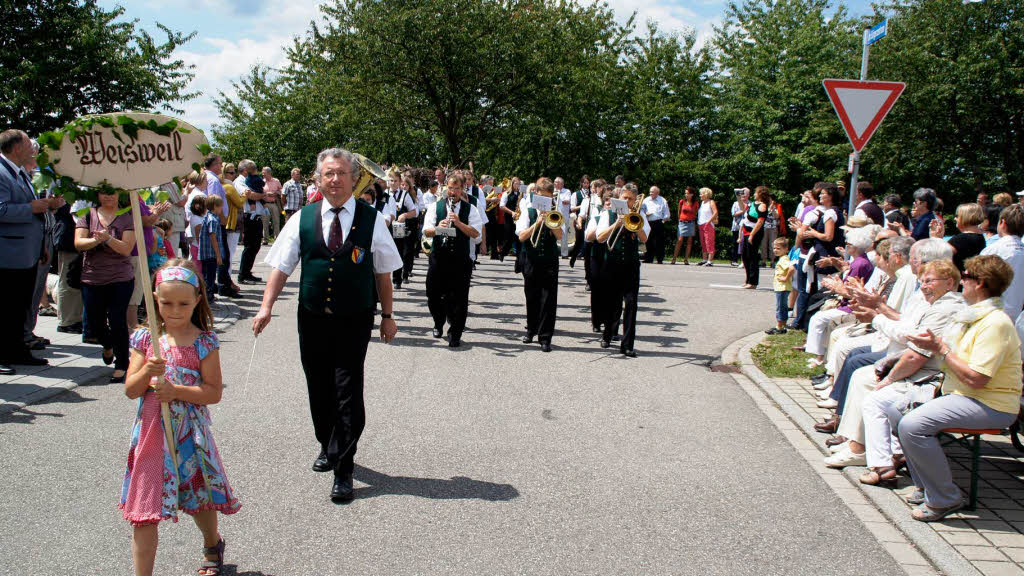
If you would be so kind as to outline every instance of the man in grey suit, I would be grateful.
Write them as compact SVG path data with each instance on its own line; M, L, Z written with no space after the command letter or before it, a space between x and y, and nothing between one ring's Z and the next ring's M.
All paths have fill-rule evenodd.
M23 167L33 156L31 141L23 131L10 129L0 132L0 279L0 302L5 306L5 313L0 316L0 374L14 374L11 364L36 366L48 364L46 360L33 357L24 341L23 332L27 311L35 285L37 266L43 257L44 213L57 204L58 198L36 199L30 179Z

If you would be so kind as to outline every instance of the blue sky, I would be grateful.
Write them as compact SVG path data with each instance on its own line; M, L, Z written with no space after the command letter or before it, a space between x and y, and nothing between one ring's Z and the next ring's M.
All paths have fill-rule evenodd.
M319 0L117 0L99 0L99 4L108 10L118 5L125 7L125 18L138 19L143 27L154 31L156 21L183 33L197 32L196 37L177 52L179 58L201 66L191 88L202 93L200 97L183 105L185 119L206 131L219 120L213 101L219 90L232 94L231 82L257 63L274 67L285 63L284 48L294 36L303 35L312 20L319 18ZM662 31L691 28L697 31L699 43L711 33L713 26L719 23L727 5L724 0L651 0L644 2L633 0L607 0L622 22L635 10L639 24L653 19ZM870 12L870 0L849 0L844 2L855 15Z

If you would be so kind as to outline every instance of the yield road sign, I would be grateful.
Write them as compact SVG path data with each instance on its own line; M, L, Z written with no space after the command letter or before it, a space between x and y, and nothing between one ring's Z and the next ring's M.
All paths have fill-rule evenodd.
M823 84L828 96L855 151L861 151L888 113L907 85L901 82L861 81L856 80L824 79Z

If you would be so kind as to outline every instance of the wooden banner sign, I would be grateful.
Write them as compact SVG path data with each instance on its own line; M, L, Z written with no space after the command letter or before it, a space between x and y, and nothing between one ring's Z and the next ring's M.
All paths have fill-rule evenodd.
M183 176L197 163L201 164L210 147L204 133L184 121L160 114L127 112L87 116L77 120L62 130L58 149L48 150L48 159L56 173L73 179L76 184L90 187L109 186L120 189L129 190L161 185Z

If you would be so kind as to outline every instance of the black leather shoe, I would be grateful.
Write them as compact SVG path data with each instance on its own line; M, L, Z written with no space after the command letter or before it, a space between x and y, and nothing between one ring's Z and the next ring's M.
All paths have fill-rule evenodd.
M546 342L542 343L541 344L541 348L543 352L551 352L552 348L550 343Z
M126 372L118 376L111 375L109 379L109 383L116 384L121 384L125 383L126 377Z
M448 346L451 348L456 348L461 346L461 341L460 339L452 338L449 342Z
M333 470L335 466L328 458L325 451L321 451L311 467L314 472L325 472Z
M219 290L219 295L230 298L237 298L241 297L240 291L233 290L227 287L224 287Z
M601 333L603 332L603 328L599 326L596 326L592 327L592 332L595 333Z
M12 367L8 365L4 364L0 364L0 375L12 375L16 374L16 370Z
M534 340L534 336L530 334L526 334L526 335L522 337L522 342L525 343L530 343Z
M435 338L442 338L442 330L435 328L432 331L432 336Z
M616 335L613 335L611 340L614 341L619 341L621 340L621 336L618 334L614 334Z
M353 483L351 474L347 474L340 476L335 476L334 483L331 492L331 500L335 503L346 503L351 502L354 498Z
M11 359L7 361L8 364L28 366L41 366L48 365L48 359L38 358L26 353L25 355Z
M56 331L64 333L82 334L82 325L79 321L79 323L72 324L67 326L58 326Z
M603 348L606 349L610 347L610 342L606 340L602 340L600 345L602 349Z
M637 357L637 353L633 349L623 350L622 352L625 356L633 358Z
M811 377L810 381L814 384L819 384L829 379L828 373L824 373Z

